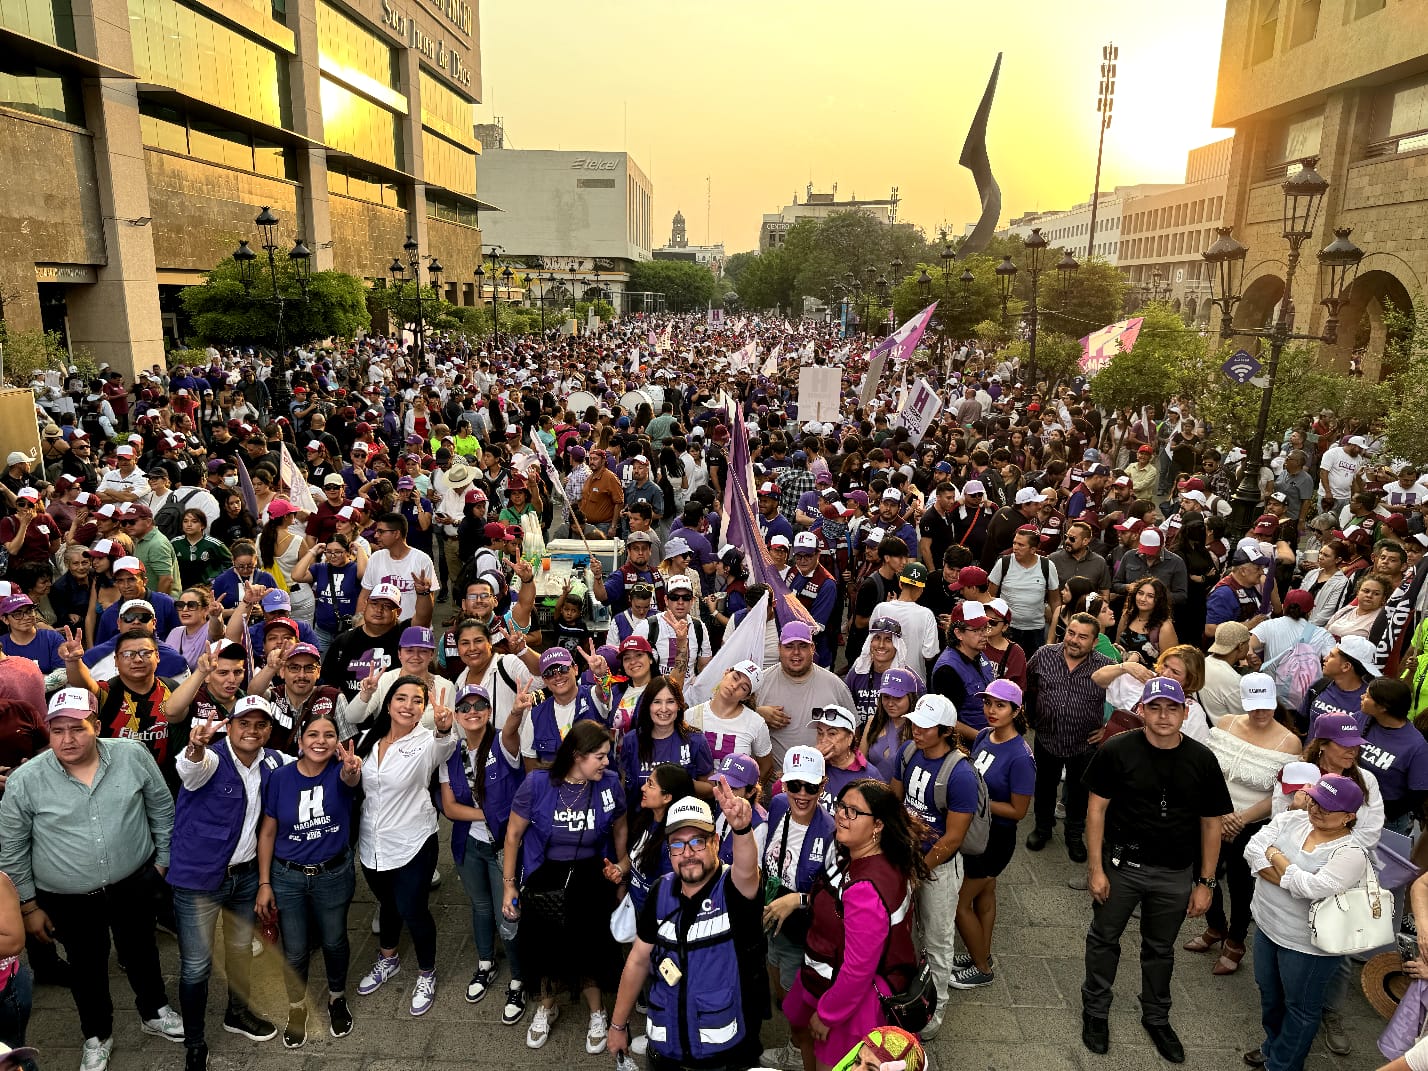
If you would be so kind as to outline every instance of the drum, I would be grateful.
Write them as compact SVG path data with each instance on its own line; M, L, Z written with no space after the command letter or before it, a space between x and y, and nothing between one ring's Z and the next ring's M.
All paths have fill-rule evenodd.
M594 394L584 390L575 390L567 397L565 403L566 409L574 413L576 418L577 422L583 419L588 408L593 407L599 408L599 398Z
M631 413L635 412L641 404L651 404L652 409L654 408L651 397L643 390L633 390L625 393L620 399L620 405Z

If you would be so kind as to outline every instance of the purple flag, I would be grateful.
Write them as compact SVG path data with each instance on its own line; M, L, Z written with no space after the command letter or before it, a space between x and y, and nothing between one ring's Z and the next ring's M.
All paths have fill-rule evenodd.
M263 523L257 504L255 491L241 453L239 452L234 455L238 471L239 491L247 509L259 526Z
M887 348L896 359L905 361L911 357L937 306L937 301L933 303L910 319L888 337L878 349Z

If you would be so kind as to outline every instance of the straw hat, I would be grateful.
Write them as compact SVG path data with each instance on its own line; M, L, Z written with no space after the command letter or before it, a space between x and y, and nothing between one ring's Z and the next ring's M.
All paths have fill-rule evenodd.
M1361 982L1366 998L1383 1019L1387 1020L1391 1018L1404 994L1413 980L1402 968L1402 959L1397 951L1380 953L1365 962L1362 969Z

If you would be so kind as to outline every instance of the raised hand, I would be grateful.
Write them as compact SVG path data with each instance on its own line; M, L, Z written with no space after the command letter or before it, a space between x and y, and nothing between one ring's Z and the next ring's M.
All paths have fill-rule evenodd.
M720 774L712 780L713 795L731 829L743 829L752 821L752 807L749 801L735 793L724 776Z
M201 677L207 677L211 672L214 667L214 658L206 649L200 655L195 666L195 673Z
M598 558L592 555L589 561L589 567L595 580L600 580L603 575L603 568Z
M347 748L339 741L336 747L336 753L342 767L341 774L352 778L359 774L362 768L362 759L356 754L355 743Z
M675 621L673 626L675 635L678 640L683 641L687 639L689 632L690 618L683 618Z
M210 601L207 610L207 616L211 619L220 618L224 612L223 597L221 594L215 594Z
M517 558L513 564L513 573L524 583L530 583L534 577L534 568L530 562L522 558Z
M517 692L512 708L512 713L518 712L523 713L531 708L534 704L535 699L534 692L528 683Z
M81 660L84 652L84 646L79 630L67 627L60 630L64 639L57 651L61 659L66 662L73 662Z
M414 592L418 595L425 595L430 594L432 587L432 576L428 573L423 571L413 575L412 579Z
M365 700L370 700L376 691L379 679L383 671L380 663L374 663L369 673L360 684L360 696Z
M221 718L217 719L195 719L190 730L189 744L201 749L208 747L218 732L226 727L228 720Z
M452 708L439 704L433 704L433 716L436 730L441 733L449 732L452 726L454 718L454 712Z

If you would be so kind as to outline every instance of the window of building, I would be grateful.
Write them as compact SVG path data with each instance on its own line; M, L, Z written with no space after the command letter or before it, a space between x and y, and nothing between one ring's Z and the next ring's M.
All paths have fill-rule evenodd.
M78 78L22 63L0 61L0 105L27 113L77 125L84 125L84 113Z
M324 68L358 88L367 88L357 83L368 80L385 89L398 90L400 86L397 53L384 39L324 0L320 0L316 8L320 55Z
M477 149L477 141L474 135L475 105L451 89L424 68L420 68L419 75L422 123L431 127L449 141L472 150Z
M71 0L3 0L0 4L0 26L13 31L72 51L76 51L76 43Z
M1321 0L1297 0L1292 9L1293 13L1288 47L1292 49L1313 40L1316 35L1320 12Z
M1291 115L1270 128L1265 158L1266 172L1272 176L1283 175L1288 171L1288 165L1294 164L1306 157L1318 156L1323 122L1322 109Z
M451 143L433 132L423 129L422 133L424 181L467 196L474 196L476 191L476 154Z
M291 148L224 127L207 119L190 119L180 110L141 100L140 109L141 139L146 146L281 179L297 180L296 155Z
M320 88L325 141L333 147L356 157L399 170L404 170L404 155L395 114L323 76Z
M332 193L404 210L408 207L407 186L388 183L374 175L367 173L345 161L328 160L328 190Z
M1383 9L1386 5L1386 0L1347 0L1345 7L1345 23L1358 20Z
M1279 21L1280 7L1279 0L1260 0L1256 17L1251 27L1250 64L1255 65L1272 58L1275 52Z
M1428 147L1428 75L1421 75L1380 89L1373 97L1370 127L1370 143L1366 155L1373 156L1404 152Z

